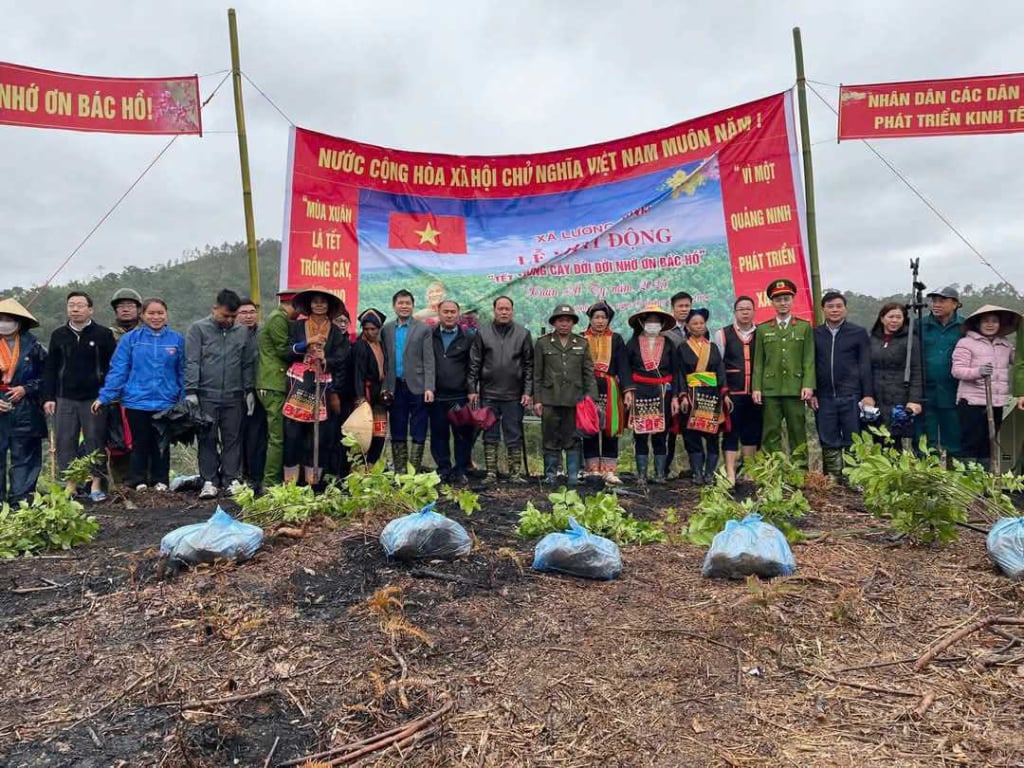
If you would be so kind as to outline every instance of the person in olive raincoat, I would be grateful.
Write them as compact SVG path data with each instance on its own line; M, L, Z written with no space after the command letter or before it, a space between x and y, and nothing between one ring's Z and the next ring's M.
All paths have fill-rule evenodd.
M586 396L597 397L593 360L587 340L571 330L580 319L570 305L558 305L548 320L555 330L538 338L534 352L534 380L535 412L542 420L545 482L553 484L562 467L562 451L566 453L566 470L569 487L577 484L581 463L580 440L576 431L576 405Z

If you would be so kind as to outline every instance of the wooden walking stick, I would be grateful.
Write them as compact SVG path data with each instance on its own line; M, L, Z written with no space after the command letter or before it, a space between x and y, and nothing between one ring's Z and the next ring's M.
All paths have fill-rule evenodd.
M994 414L991 376L983 376L985 386L986 404L986 410L990 447L990 468L993 474L998 475L1001 473L1001 453L996 430Z
M50 461L49 472L51 485L56 483L56 458L55 435L55 425L53 416L47 416L48 436L48 452Z
M320 365L321 361L318 359L314 359L314 375L315 379L314 386L315 395L313 409L313 471L316 479L310 483L311 486L316 485L319 481L321 474L319 464L319 443L321 396L322 392L321 387ZM306 482L310 482L309 477Z

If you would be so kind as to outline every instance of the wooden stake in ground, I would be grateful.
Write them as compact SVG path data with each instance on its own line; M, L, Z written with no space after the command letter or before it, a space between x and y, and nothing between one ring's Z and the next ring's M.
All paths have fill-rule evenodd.
M991 376L983 377L985 387L986 401L986 413L987 417L990 446L990 469L993 474L998 475L1001 473L1001 453L998 441L994 418L994 413Z

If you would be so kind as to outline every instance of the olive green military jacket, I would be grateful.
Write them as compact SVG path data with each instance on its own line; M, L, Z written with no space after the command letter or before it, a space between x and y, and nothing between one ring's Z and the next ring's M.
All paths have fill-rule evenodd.
M809 322L793 317L785 329L781 328L776 319L758 325L755 337L755 354L752 378L752 390L761 392L763 396L799 396L802 388L814 389L816 385L813 328Z
M557 406L575 406L586 395L596 399L597 389L592 358L587 340L578 334L570 334L564 347L555 332L541 336L536 343L534 353L534 400L544 405Z
M290 323L283 309L277 307L271 313L260 329L257 336L258 354L258 362L256 376L256 389L280 392L288 392L288 382L286 374L291 347L289 341Z

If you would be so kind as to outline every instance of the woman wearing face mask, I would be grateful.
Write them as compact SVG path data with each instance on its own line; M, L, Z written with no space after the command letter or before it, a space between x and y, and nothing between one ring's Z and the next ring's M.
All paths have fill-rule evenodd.
M1010 372L1013 362L1014 348L1005 337L1017 331L1021 316L1014 311L993 305L985 305L967 318L963 325L964 336L953 349L951 373L959 382L957 390L957 412L961 429L961 459L979 462L987 469L991 468L991 446L988 432L987 409L987 383L990 388L996 432L1000 429L1004 407L1010 402Z
M331 456L333 436L327 422L329 413L326 397L337 373L342 378L347 341L332 320L346 308L338 297L323 291L310 289L296 293L291 302L300 316L292 325L290 334L292 361L287 374L290 386L283 410L284 420L284 457L283 478L285 483L296 483L302 465L307 485L313 486L319 482L323 467ZM318 421L318 461L313 460L314 433L313 424Z
M691 309L686 321L686 341L679 346L680 377L684 388L679 394L680 408L684 424L683 437L693 474L693 485L713 485L719 456L719 432L725 421L725 415L732 407L727 388L724 363L718 347L710 341L707 330L708 310L703 308Z
M357 406L368 401L373 411L373 429L370 447L365 457L367 464L371 466L379 460L384 448L388 425L387 394L382 388L387 368L387 357L386 350L380 339L380 330L386 318L382 312L370 307L358 316L362 331L353 350L354 380L354 398Z
M15 299L0 300L0 503L8 503L13 506L22 500L26 500L35 492L42 461L42 439L47 430L40 398L46 352L29 330L39 325L33 316ZM8 466L10 471L10 483L7 477Z
M594 369L598 391L597 407L604 415L604 427L600 435L584 438L583 443L585 470L589 474L603 477L607 483L616 484L622 483L616 474L619 449L619 438L622 428L621 378L627 367L625 343L620 335L611 330L610 323L616 313L605 301L599 301L586 310L591 323L583 335L587 340L594 363Z
M875 402L880 412L880 424L886 426L896 443L902 443L903 438L914 438L914 422L906 414L917 416L922 412L923 387L920 351L916 345L909 345L908 316L903 305L898 303L888 303L881 308L871 332L871 364ZM903 406L903 414L898 411L894 420L893 409L897 406ZM906 376L908 358L910 365L910 377L907 383Z
M638 480L642 485L647 482L650 454L654 454L654 475L651 481L658 484L666 482L667 458L667 432L671 419L678 411L678 402L673 394L679 391L677 350L675 344L663 335L663 331L673 328L676 322L672 315L655 305L648 305L628 319L634 333L626 345L626 369L622 376L625 390L624 401L629 413L629 424L633 431Z
M124 408L132 438L132 449L126 485L143 492L150 487L157 491L166 491L169 482L170 460L169 446L162 446L152 420L155 414L171 407L184 398L185 341L183 336L167 326L167 306L161 298L147 298L142 303L142 324L122 337L115 351L102 389L92 408L96 414L102 406L118 400Z

